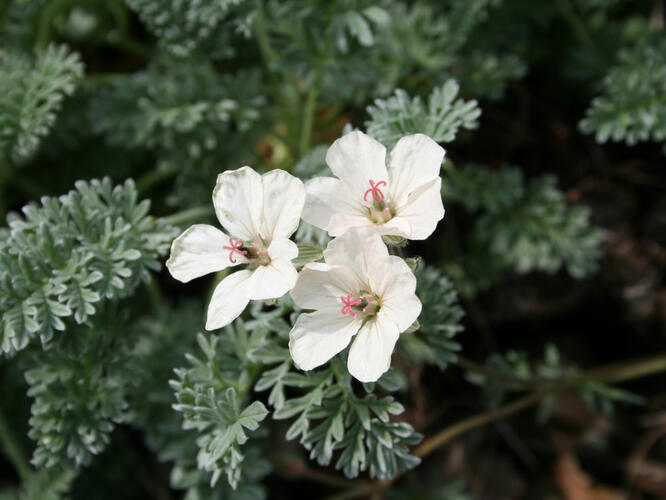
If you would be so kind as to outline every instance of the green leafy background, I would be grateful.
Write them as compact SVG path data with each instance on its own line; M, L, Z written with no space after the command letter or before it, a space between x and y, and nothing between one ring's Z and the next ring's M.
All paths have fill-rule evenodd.
M250 499L307 497L438 498L544 498L568 494L557 464L572 457L580 474L616 493L630 483L640 494L660 496L648 483L632 481L623 461L645 437L639 425L663 400L663 383L648 381L626 387L615 384L665 370L663 360L588 370L592 367L664 350L666 207L663 147L666 134L666 46L663 5L616 0L532 2L524 0L331 0L8 0L0 5L0 217L0 387L1 499L122 498ZM390 370L377 383L359 384L346 371L346 351L315 371L298 371L288 354L288 333L298 311L289 298L254 304L233 324L213 333L202 330L205 309L218 276L180 285L162 269L172 239L190 223L215 223L210 197L217 173L249 164L261 172L280 167L305 180L329 173L324 158L329 143L358 127L390 148L405 134L426 133L448 150L442 173L446 216L431 239L399 249L416 273L423 313L397 345ZM296 266L320 259L329 236L304 222L294 236L300 248ZM505 421L513 404L537 407ZM442 429L456 439L430 447ZM598 430L601 417L612 430ZM651 459L663 462L663 447Z

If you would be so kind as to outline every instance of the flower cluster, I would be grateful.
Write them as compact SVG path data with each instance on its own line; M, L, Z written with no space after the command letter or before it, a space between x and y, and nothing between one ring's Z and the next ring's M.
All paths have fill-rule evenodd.
M363 382L375 381L389 368L392 353L399 336L420 316L421 304L415 293L416 280L408 265L399 257L390 255L382 237L422 240L430 235L444 215L439 172L445 152L438 144L422 133L403 137L392 150L387 168L385 147L362 132L354 131L335 141L327 152L326 161L336 178L326 177L314 178L305 184L285 171L275 169L261 176L249 167L219 174L213 197L216 214L226 233L212 226L199 224L190 227L173 242L167 268L176 279L186 282L206 274L245 264L247 268L228 275L216 287L209 306L206 326L209 330L223 327L239 316L251 300L274 299L290 291L296 305L314 312L300 314L290 333L290 352L297 366L306 371L322 365L347 347L355 336L348 357L348 369L353 376ZM327 231L334 238L323 252L325 263L309 263L298 273L291 261L298 255L297 247L289 238L296 231L300 218Z

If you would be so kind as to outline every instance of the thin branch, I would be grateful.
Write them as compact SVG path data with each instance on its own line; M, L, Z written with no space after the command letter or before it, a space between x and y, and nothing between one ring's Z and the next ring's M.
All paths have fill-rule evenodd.
M540 387L548 384L552 384L554 380L541 379L533 377L528 379L501 372L488 367L459 355L458 354L456 364L466 370L482 375L487 378L500 382L512 385L517 385L521 387Z
M585 25L578 15L574 7L569 0L555 0L555 4L561 15L570 28L574 36L580 44L582 46L591 50L598 55L598 50L595 43L589 34Z
M31 469L22 449L19 442L17 441L7 420L2 412L0 410L0 441L5 451L7 456L13 465L22 481L27 481L31 475Z
M319 71L316 70L315 75L308 91L306 98L303 114L302 125L299 146L299 157L303 157L307 153L310 148L314 123L314 118L316 110L316 106L319 89Z
M165 167L160 166L148 172L136 181L136 186L139 193L143 193L155 185L176 175L180 170L179 166L172 164Z
M470 417L445 428L427 439L415 449L414 455L423 458L462 434L470 430L507 417L536 404L549 395L569 389L588 381L609 382L624 382L638 378L659 373L666 371L666 352L652 357L623 362L615 363L586 371L578 375L558 380L549 381L547 386L544 381L544 387L511 402L499 408ZM397 476L390 480L366 482L338 495L329 497L329 500L347 500L372 495L385 490L396 480Z
M212 215L211 206L207 205L192 208L167 216L161 218L162 222L168 225L180 226L188 222L193 222Z
M537 403L553 391L537 391L512 402L495 410L490 411L468 418L446 428L429 438L416 448L414 455L423 458L442 446L458 435L462 434L471 429L485 425L496 420L502 419Z

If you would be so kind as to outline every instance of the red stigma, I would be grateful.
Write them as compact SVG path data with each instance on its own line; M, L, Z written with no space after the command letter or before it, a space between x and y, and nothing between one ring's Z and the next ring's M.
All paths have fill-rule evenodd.
M348 293L347 297L341 296L339 297L344 305L341 310L342 315L349 313L354 318L355 314L352 310L352 306L358 305L362 303L362 299L357 299L352 301L352 293Z
M369 178L369 181L371 188L365 191L364 197L364 201L368 202L367 197L371 192L373 198L375 202L379 202L384 200L384 195L378 187L382 185L386 186L388 184L384 181L380 181L375 184L373 180Z
M230 251L229 255L229 259L231 263L236 263L236 261L233 257L234 252L236 252L243 255L247 255L247 250L241 250L244 243L243 240L237 239L235 241L233 237L229 237L229 241L231 246L224 246L222 248Z

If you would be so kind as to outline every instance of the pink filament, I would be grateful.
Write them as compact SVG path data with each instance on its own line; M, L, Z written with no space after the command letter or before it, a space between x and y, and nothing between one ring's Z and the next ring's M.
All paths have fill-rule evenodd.
M375 202L379 202L384 199L384 195L379 188L382 184L385 186L388 184L384 181L380 181L375 184L373 180L369 178L369 181L371 188L365 191L364 197L364 201L368 202L367 197L371 192L373 198Z
M234 252L238 252L240 254L246 255L248 250L241 250L244 243L243 240L237 239L235 241L233 237L229 237L229 241L231 246L223 246L223 249L230 250L229 257L230 262L235 264L236 261L233 257Z
M341 310L342 315L349 313L354 318L355 314L352 310L352 306L358 305L362 303L362 299L357 299L352 301L352 293L348 293L347 297L341 296L339 297L344 305Z

